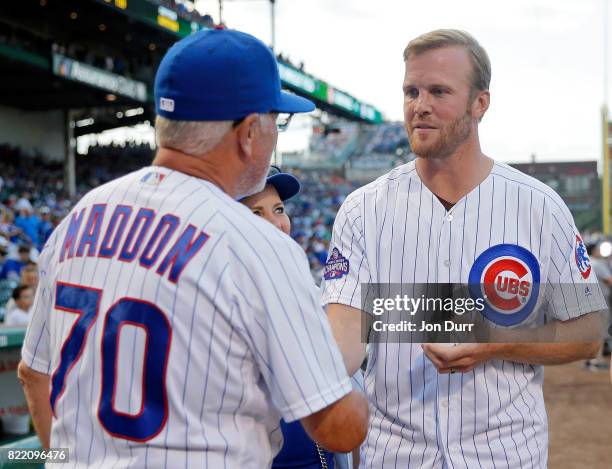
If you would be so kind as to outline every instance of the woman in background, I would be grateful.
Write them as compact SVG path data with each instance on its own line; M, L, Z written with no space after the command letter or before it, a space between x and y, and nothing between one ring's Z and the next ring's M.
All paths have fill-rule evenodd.
M349 468L351 464L350 455L340 454L334 454L324 449L311 440L299 421L288 423L281 419L281 429L284 441L282 448L272 463L272 469L330 469L334 468L339 469ZM260 192L244 198L240 202L247 206L254 214L263 218L271 223L286 234L290 236L291 228L291 222L285 210L284 202L297 194L300 189L300 183L292 174L282 172L277 166L271 166L266 182L265 188ZM363 378L360 371L352 379L353 385L363 390ZM358 448L353 453L355 468L358 461Z

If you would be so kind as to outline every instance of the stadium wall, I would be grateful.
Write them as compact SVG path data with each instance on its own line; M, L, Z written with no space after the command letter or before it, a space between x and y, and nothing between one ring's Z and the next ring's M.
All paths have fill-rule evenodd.
M0 106L0 143L8 144L20 148L27 154L43 156L47 159L54 161L63 161L65 152L64 133L64 116L62 111L31 112Z

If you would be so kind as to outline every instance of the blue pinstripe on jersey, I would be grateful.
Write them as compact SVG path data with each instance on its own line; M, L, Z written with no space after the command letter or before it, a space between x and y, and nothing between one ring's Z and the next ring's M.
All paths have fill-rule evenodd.
M60 406L60 420L52 432L52 443L71 447L73 463L109 467L160 465L165 460L172 466L202 466L208 461L210 467L234 467L237 460L248 460L257 467L266 466L279 442L278 423L266 420L273 411L265 389L255 384L259 365L249 339L248 325L255 324L254 311L268 312L264 302L276 309L284 341L274 345L279 355L285 350L291 356L288 362L299 370L294 379L286 377L291 369L270 356L271 374L282 390L301 388L305 395L290 391L290 410L296 418L324 407L349 392L350 382L317 300L315 286L304 288L311 279L306 258L298 245L211 185L182 174L164 170L163 183L155 185L138 183L145 172L161 170L146 168L92 191L74 208L77 213L95 204L107 203L102 230L108 225L115 206L121 203L135 207L133 213L142 208L154 208L156 221L176 209L181 228L191 224L200 230L208 223L216 236L200 262L189 264L177 286L153 273L139 262L119 264L108 258L89 257L97 240L93 232L90 243L82 244L75 236L74 247L83 246L84 257L66 259L60 264L55 261L59 253L48 248L41 256L43 270L49 268L51 277L104 287L103 308L109 307L107 303L129 291L133 295L154 298L178 332L170 353L181 365L169 368L169 384L173 392L167 426L172 431L167 440L162 433L152 444L144 446L132 445L106 434L88 414L99 392L99 385L92 374L97 364L101 332L93 329L85 352L68 390L76 407ZM58 347L63 333L70 324L65 319L47 322L49 298L43 285L24 348L24 358L40 371L52 365L52 350ZM139 404L138 373L145 336L128 327L121 335L119 350L125 361L116 384L123 387L116 407L129 413ZM220 265L232 265L229 246L234 246L234 257L244 261L243 273L263 264L256 251L278 262L280 278L257 276L250 285L237 285L228 275L218 276ZM213 272L224 293L216 296L203 294L196 308L197 288L206 288L208 277L199 284L196 277L207 260L206 273ZM203 347L206 337L224 337L222 345L213 344L210 368L218 370L219 365L234 364L217 373L201 368L208 362L188 353L189 348L206 351L210 343ZM272 438L269 447L263 448L238 444L241 426L246 421L256 438ZM140 246L130 245L127 253L135 259L159 235L164 228L150 229ZM291 292L282 299L276 293L259 301L253 291L266 291L263 281L275 281L280 290ZM218 313L213 326L200 310L213 299ZM50 240L60 246L69 223L69 218ZM204 397L199 385L192 386L194 377L203 377L210 372ZM264 351L267 338L259 336L257 347ZM242 237L246 232L255 244L246 246ZM206 217L222 210L224 214L206 222ZM291 324L286 323L285 311L292 311ZM245 292L254 303L250 304L239 296ZM196 421L198 425L187 430L187 425ZM74 446L77 433L82 444ZM125 231L112 238L126 237ZM139 236L140 228L134 232L134 240ZM228 292L235 296L228 303Z
M446 220L447 210L421 182L412 162L391 172L347 197L337 217L330 247L337 246L350 261L352 271L340 281L325 281L323 287L323 303L338 302L360 307L360 282L368 278L375 282L406 282L465 281L474 261L485 249L504 242L521 246L532 252L543 265L547 285L552 286L555 278L579 282L579 277L568 261L575 229L568 211L555 193L538 182L502 164L495 163L489 176L447 212L455 218ZM370 431L361 452L365 467L394 467L444 465L448 467L544 467L546 463L546 420L541 391L541 369L497 360L487 362L469 373L439 376L420 350L407 344L370 344L368 368L366 374L366 391L374 408L370 421ZM557 318L564 309L564 305L552 302L551 311ZM357 293L352 296L343 294L348 288ZM442 266L447 256L451 261L449 266ZM383 246L389 246L390 253L384 253ZM413 418L416 411L422 413L418 419ZM412 278L405 273L413 271ZM388 451L395 444L395 451Z

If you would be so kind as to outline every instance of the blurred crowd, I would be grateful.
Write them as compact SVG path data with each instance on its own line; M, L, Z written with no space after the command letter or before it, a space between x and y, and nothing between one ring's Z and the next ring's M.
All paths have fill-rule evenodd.
M163 55L163 53L155 49L144 49L141 55L136 56L131 54L123 53L98 41L94 42L79 41L78 43L67 43L53 42L51 45L52 52L112 73L142 81L148 82L158 65Z
M591 267L596 276L608 305L612 305L612 239L606 237L602 232L582 232L582 236L590 262ZM585 362L585 367L591 371L608 370L610 361L605 357L609 356L612 346L612 317L610 317L610 310L608 310L608 316L605 320L604 329L603 333L604 337L603 346L596 357Z
M300 180L301 190L299 194L286 202L286 211L292 222L292 236L302 247L306 252L314 280L320 285L322 277L335 217L341 204L349 193L356 188L352 184L340 177L318 172L304 172L294 171L293 174Z
M53 230L65 216L76 201L92 188L150 163L155 151L147 144L128 142L123 145L116 144L89 147L87 154L77 156L76 165L77 195L72 199L64 194L63 169L61 163L51 163L44 160L41 155L24 155L20 149L6 145L0 145L0 320L6 325L22 325L29 309L38 280L36 264L39 253ZM326 259L333 223L340 204L355 187L340 177L326 173L308 172L295 172L302 185L302 192L287 202L287 212L292 219L293 237L305 249L314 278L319 284Z
M391 155L404 154L408 154L410 151L409 143L403 122L395 122L362 127L360 138L355 157L358 158L366 155L369 159L373 157Z
M0 319L7 325L20 325L26 318L38 280L36 265L38 254L51 233L78 199L92 188L150 163L155 151L146 143L127 142L123 144L90 146L85 155L79 155L76 160L77 195L72 199L64 195L63 165L42 160L42 155L24 155L18 148L0 144ZM286 202L286 210L292 221L292 236L305 250L314 279L320 283L328 253L333 224L339 207L356 185L329 171L320 172L295 170L291 171L301 182L301 192ZM584 233L584 240L592 260L593 267L608 299L612 291L612 244L601 233ZM597 360L588 364L591 368L599 367L604 362ZM381 130L385 134L390 130Z
M353 163L366 159L370 162L383 161L394 161L399 157L405 157L411 153L410 146L403 123L399 122L385 123L373 125L358 124L340 119L336 119L332 122L320 127L314 127L309 147L311 158L327 160L332 159L339 162L343 162L349 160Z
M304 63L305 62L301 61L299 63L295 63L287 54L279 53L276 56L277 60L290 66L300 71L304 71Z
M201 15L194 7L194 2L190 1L164 0L149 0L153 3L164 7L176 12L179 17L188 21L192 21L203 25L210 28L215 26L213 18L208 14Z
M73 41L67 38L63 41L58 35L52 41L31 32L20 29L7 24L0 24L0 44L25 50L46 57L50 52L64 56L109 72L147 82L149 82L164 52L153 48L143 48L142 53L137 55L122 52L101 41L93 39L82 39L78 41ZM129 41L133 39L131 34L127 34L124 40Z
M152 43L139 54L135 54L120 50L94 37L79 37L78 41L70 35L60 34L56 30L52 36L53 40L39 34L16 27L8 23L0 23L0 45L6 45L26 50L45 57L51 52L59 54L106 71L146 82L150 81L165 51L159 49ZM150 0L155 4L159 5L173 11L181 18L209 28L215 28L215 23L211 15L207 14L202 15L193 7L193 3L173 0ZM129 33L124 36L126 43L134 40L133 34Z
M359 126L357 123L342 121L338 121L323 127L315 127L309 144L311 154L327 159L332 158L332 159L341 160L348 158L352 153L353 148L359 135Z
M7 325L22 325L29 309L38 280L36 264L40 251L52 232L77 200L90 189L149 163L154 155L150 145L131 142L124 145L115 145L91 147L86 155L79 156L76 161L77 195L72 199L64 195L63 168L61 164L45 161L41 155L24 155L20 149L6 145L0 145L0 321Z

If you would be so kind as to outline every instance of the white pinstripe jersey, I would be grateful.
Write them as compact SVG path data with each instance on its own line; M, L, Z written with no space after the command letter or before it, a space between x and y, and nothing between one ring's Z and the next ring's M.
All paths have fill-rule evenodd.
M584 248L569 211L558 195L547 186L505 164L495 163L489 176L448 211L420 180L413 161L397 168L351 194L343 204L336 218L330 250L336 261L322 287L322 304L338 303L360 308L362 283L467 283L471 272L481 263L477 261L496 251L503 244L523 247L535 256L541 283L549 287L544 294L549 302L548 315L563 320L604 308L605 303L585 257L575 255ZM369 343L365 387L371 406L368 437L361 448L362 468L410 467L445 468L545 468L547 459L547 421L542 392L543 368L507 361L491 360L464 374L439 374L418 344ZM558 290L561 284L575 284L576 298L570 298Z
M322 409L351 391L351 385L324 314L302 249L289 237L208 182L166 168L146 167L87 193L55 231L40 258L41 279L21 356L29 367L52 376L51 400L55 415L52 426L51 447L69 447L72 466L79 467L157 467L260 468L269 466L281 443L280 416L290 422Z

